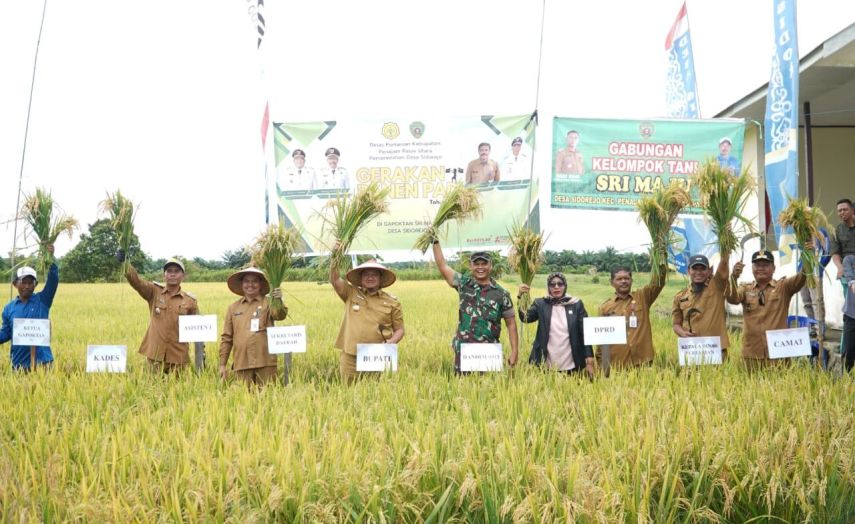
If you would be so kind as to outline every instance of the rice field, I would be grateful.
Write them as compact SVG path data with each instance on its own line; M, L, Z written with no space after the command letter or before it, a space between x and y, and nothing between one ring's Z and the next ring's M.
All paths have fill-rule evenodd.
M52 311L56 365L49 373L12 374L7 357L0 365L0 520L11 522L52 521L329 522L729 522L845 522L855 519L855 388L852 377L836 379L802 365L750 375L732 360L721 367L679 371L668 312L680 279L673 279L655 306L654 340L658 350L655 366L589 382L533 369L526 364L533 327L521 345L521 364L511 372L454 378L449 343L456 323L456 294L442 282L399 282L390 289L403 303L407 333L400 346L399 371L345 387L338 382L338 353L332 347L343 308L328 284L284 284L290 323L307 324L309 352L293 356L292 384L251 391L239 383L221 383L216 377L216 344L208 344L206 372L166 378L148 375L136 350L147 323L145 303L125 284L61 284ZM84 374L86 344L126 344L131 355L127 375ZM222 315L233 298L224 285L190 283L183 287L198 296L202 312ZM612 293L606 278L594 285L588 277L570 277L570 292L581 296L591 312ZM532 295L543 296L543 277L537 277ZM731 354L737 356L741 337L735 335Z

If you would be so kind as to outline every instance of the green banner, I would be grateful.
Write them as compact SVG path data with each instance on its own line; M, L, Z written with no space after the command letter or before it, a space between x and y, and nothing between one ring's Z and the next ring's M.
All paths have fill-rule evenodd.
M721 165L737 172L741 169L745 122L732 120L613 120L565 118L556 117L553 122L551 208L603 209L633 211L639 199L674 180L688 189L693 199L697 199L698 192L693 180L693 174L701 162L708 158L716 158Z
M364 119L291 123L274 123L275 167L274 193L279 220L302 231L305 253L323 253L330 248L327 203L340 194L351 194L373 182L388 188L390 211L367 225L352 246L351 253L376 253L388 250L410 250L418 237L432 222L439 204L449 189L456 184L469 184L478 188L484 211L482 220L468 222L460 226L452 222L441 236L444 246L468 249L500 247L508 243L508 230L514 222L527 223L539 228L537 180L531 178L531 159L534 143L535 122L532 115L508 116L489 115L467 118Z

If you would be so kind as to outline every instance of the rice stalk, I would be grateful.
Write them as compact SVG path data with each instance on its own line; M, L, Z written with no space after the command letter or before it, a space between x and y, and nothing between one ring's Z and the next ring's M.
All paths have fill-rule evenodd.
M341 268L345 256L357 235L366 224L381 214L387 212L389 207L386 198L389 193L389 188L381 188L375 182L359 190L354 195L340 194L323 208L332 214L331 219L321 213L321 217L330 229L335 242L330 257L331 267Z
M294 253L298 250L301 240L301 236L295 228L287 228L281 224L277 225L271 224L258 236L250 247L252 265L261 269L268 278L271 289L279 288L284 280L288 269L292 266ZM271 311L280 312L284 309L284 304L281 298L270 297Z
M107 193L107 197L100 203L100 211L107 215L111 228L114 232L119 248L125 254L125 259L122 264L122 274L126 273L130 263L131 254L130 251L134 236L134 221L136 214L138 208L118 190L113 193Z
M521 282L530 287L538 270L544 262L544 258L542 250L545 240L543 232L536 232L525 226L515 222L509 231L510 249L508 256L508 263L511 269L519 274ZM526 313L531 304L531 294L527 291L521 294L519 301L519 308Z
M734 230L734 224L740 224L747 228L749 232L754 232L753 222L742 214L749 197L755 190L755 182L746 166L739 175L733 174L730 170L722 168L716 159L711 158L703 162L695 174L700 196L700 206L709 219L718 238L720 255L726 256L733 252L739 243Z
M661 187L652 194L639 200L637 204L639 215L639 220L645 224L651 237L651 245L650 252L651 268L654 274L654 278L658 283L659 275L658 269L667 263L667 247L674 243L675 239L671 238L671 228L679 213L685 208L691 206L692 202L688 192L682 187L676 184L672 184L666 187Z
M817 285L816 273L820 264L815 249L806 247L807 243L823 237L821 232L822 228L830 229L830 225L826 216L820 208L809 206L806 199L789 199L787 207L779 215L778 220L782 227L791 227L793 231L801 252L802 271L808 278L808 286L812 288Z
M51 192L43 188L37 188L35 193L26 195L22 209L20 218L24 220L37 240L38 250L36 257L36 263L39 274L45 274L55 258L48 250L48 245L54 244L58 237L64 233L71 238L75 229L79 226L78 222L75 218L60 211L54 214L55 203L52 197Z
M457 184L448 192L440 204L431 226L418 237L414 247L425 253L434 240L438 239L440 229L447 221L454 220L460 222L471 219L479 219L482 215L482 209L479 194L474 188L465 186L461 184Z

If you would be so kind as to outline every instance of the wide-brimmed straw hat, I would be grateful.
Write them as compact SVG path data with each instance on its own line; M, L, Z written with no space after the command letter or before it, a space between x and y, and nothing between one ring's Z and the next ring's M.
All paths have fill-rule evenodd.
M228 289L239 296L244 296L242 288L242 279L244 275L252 274L260 276L261 281L260 295L267 295L270 291L270 285L264 273L259 269L254 267L250 267L238 271L229 276L227 282Z
M349 282L355 286L361 286L361 274L363 270L370 269L374 269L380 271L380 288L390 287L396 280L396 275L390 270L373 260L369 261L365 262L347 272L346 277Z

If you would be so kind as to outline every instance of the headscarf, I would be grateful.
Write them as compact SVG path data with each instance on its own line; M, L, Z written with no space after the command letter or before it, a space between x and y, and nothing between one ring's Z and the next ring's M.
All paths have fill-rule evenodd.
M566 294L567 288L567 281L565 276L559 272L553 272L548 275L546 281L547 289L547 293L544 299L548 304L553 305L566 304L571 302L573 298ZM549 291L550 289L549 285L552 280L558 278L564 285L564 294L560 297L552 297Z

